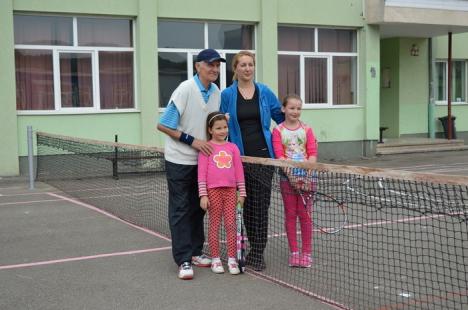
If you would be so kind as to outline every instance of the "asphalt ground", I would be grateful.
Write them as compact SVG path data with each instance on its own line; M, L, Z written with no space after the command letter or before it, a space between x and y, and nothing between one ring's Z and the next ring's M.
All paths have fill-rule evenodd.
M188 282L177 279L177 266L173 263L169 241L161 236L128 224L70 198L46 184L36 183L36 190L29 190L25 179L2 178L0 185L0 310L34 309L239 309L334 309L330 306L309 297L251 274L233 276L228 274L216 275L208 268L195 268L195 279Z

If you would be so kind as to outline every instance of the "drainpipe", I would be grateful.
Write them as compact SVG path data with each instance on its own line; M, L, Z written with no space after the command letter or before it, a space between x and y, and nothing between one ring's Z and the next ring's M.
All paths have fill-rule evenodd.
M433 51L432 38L428 38L428 56L429 86L429 93L428 116L428 136L431 140L435 138L435 121L434 116L435 104L435 100L434 96L435 92L435 87L434 83L435 79L434 75L435 73L435 63L433 55Z

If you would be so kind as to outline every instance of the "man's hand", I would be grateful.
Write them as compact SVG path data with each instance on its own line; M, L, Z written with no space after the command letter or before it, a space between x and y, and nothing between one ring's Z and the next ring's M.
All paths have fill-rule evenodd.
M200 199L200 206L205 212L208 209L209 205L209 201L208 196L202 196Z
M191 146L204 154L204 155L209 156L213 152L213 148L207 141L203 141L198 139L195 139L192 144Z

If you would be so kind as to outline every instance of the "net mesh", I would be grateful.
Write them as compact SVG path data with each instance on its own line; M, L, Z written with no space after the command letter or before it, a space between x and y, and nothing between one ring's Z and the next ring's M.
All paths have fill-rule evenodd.
M322 164L315 165L313 170L301 170L305 165L263 159L243 157L248 199L244 211L244 222L247 233L247 271L344 309L468 309L468 177L450 177ZM147 228L170 238L167 216L168 195L163 152L156 148L80 139L37 132L37 179L50 184L74 198L102 209L136 225ZM309 216L312 227L311 250L307 250L307 236L308 230L303 228L300 220L293 220L296 225L298 249L311 254L312 263L310 268L290 267L290 244L285 223L285 204L290 205L295 196L302 209L294 217ZM222 256L226 254L225 242L221 244ZM220 240L225 240L225 233L221 232Z

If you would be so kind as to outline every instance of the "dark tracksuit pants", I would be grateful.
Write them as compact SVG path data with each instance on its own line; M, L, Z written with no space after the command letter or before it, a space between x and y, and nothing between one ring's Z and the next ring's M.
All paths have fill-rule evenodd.
M204 225L203 221L205 213L201 208L198 194L197 165L182 165L173 163L166 161L166 170L169 195L169 206L168 213L172 242L172 251L174 260L177 265L181 265L184 262L191 262L192 256L197 256L202 254L204 240Z

